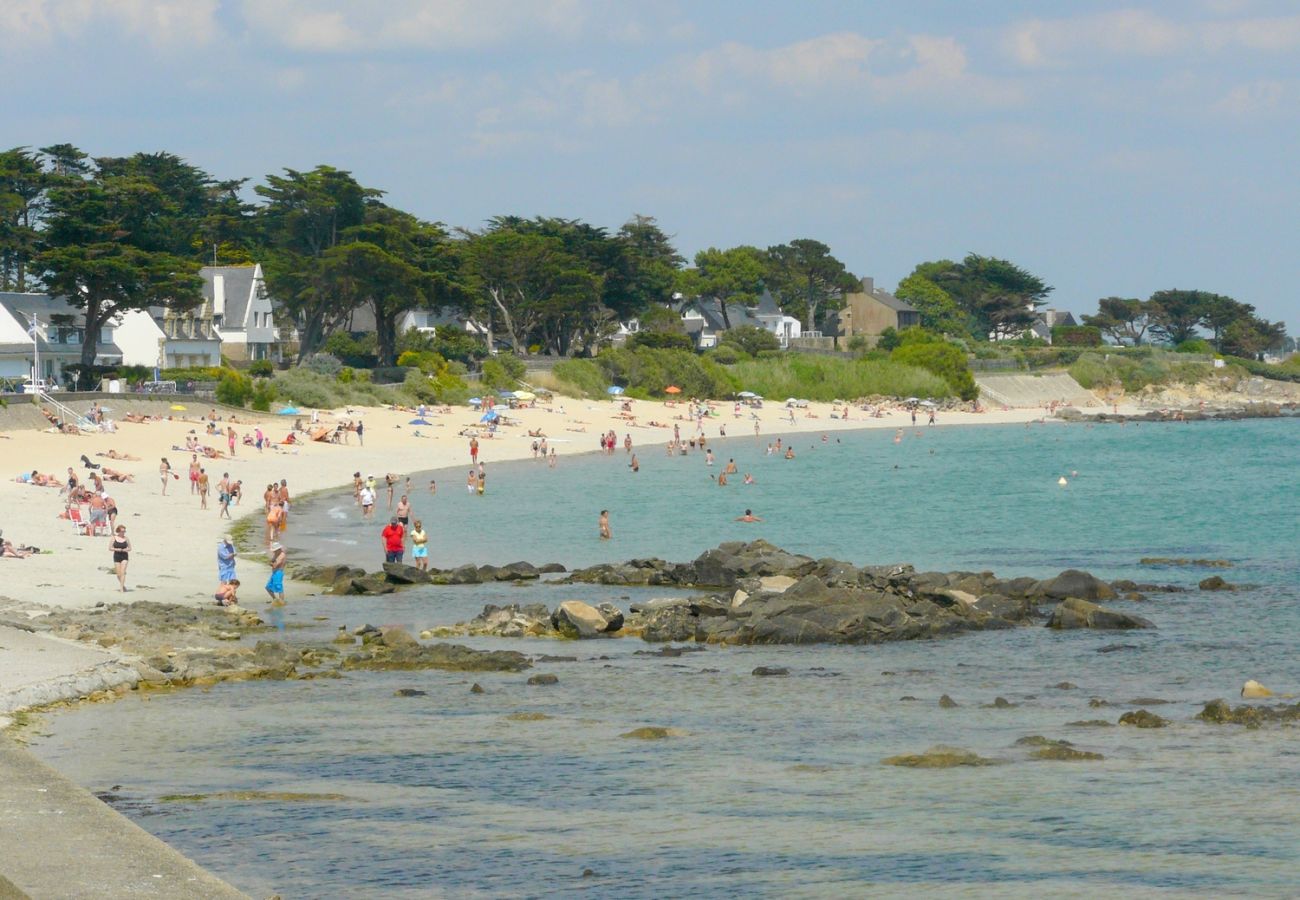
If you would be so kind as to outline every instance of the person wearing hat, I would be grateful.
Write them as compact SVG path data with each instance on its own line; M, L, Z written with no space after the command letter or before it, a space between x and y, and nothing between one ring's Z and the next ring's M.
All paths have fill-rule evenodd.
M225 534L218 545L217 558L220 584L227 584L236 578L236 557L237 551L234 545L233 538L230 534Z
M385 553L385 561L392 563L401 563L403 560L405 544L405 529L395 515L381 532Z
M270 563L272 571L265 588L267 592L275 602L284 602L284 570L287 557L283 544L275 542L270 545Z

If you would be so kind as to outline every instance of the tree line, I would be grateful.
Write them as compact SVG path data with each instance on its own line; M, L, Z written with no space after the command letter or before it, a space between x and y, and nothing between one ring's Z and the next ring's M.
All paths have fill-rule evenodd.
M362 185L348 172L326 165L268 175L247 194L248 179L219 180L175 155L164 152L93 158L69 143L34 150L20 147L0 153L0 290L43 289L62 296L86 313L82 363L92 365L103 328L121 312L158 305L184 311L202 302L201 265L261 263L284 324L298 328L300 360L314 353L362 307L373 313L379 365L395 363L400 318L412 309L441 309L464 314L518 351L571 355L595 352L621 324L636 317L651 331L681 330L680 319L663 308L677 294L716 298L729 328L728 303L752 304L767 289L787 314L798 317L809 331L821 329L859 283L826 244L807 237L768 247L707 248L686 261L653 217L636 215L615 230L568 218L497 216L477 228L450 227L387 204L384 191ZM926 329L976 340L1021 335L1052 290L1042 279L1006 260L970 254L961 261L924 261L900 284L896 295L918 309ZM1212 330L1217 345L1248 349L1274 340L1282 325L1257 320L1250 305L1195 291L1165 291L1142 303L1107 297L1093 322L1118 341L1138 342L1151 335L1179 343L1201 327Z

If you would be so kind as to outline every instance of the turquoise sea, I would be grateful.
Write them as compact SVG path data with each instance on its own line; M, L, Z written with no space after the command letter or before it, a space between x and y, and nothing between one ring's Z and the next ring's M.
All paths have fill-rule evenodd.
M242 683L89 707L55 717L34 749L142 825L254 896L296 897L1062 895L1293 896L1300 881L1300 759L1295 728L1211 726L1192 719L1207 699L1235 697L1246 678L1300 694L1300 421L1261 420L1219 423L909 429L898 445L891 430L798 438L794 461L764 452L770 436L718 443L715 466L639 446L640 473L630 472L625 454L489 465L488 495L467 495L464 468L437 473L438 494L427 494L428 473L413 474L416 513L432 525L433 564L556 560L571 566L644 555L685 560L722 541L762 537L795 551L867 564L913 562L918 568L1046 575L1075 566L1105 577L1190 585L1213 573L1246 587L1233 593L1154 594L1135 611L1158 624L1157 631L1054 633L1038 627L876 647L716 648L663 658L639 640L576 642L465 640L475 646L521 649L561 680L552 687L526 687L527 674L355 673L340 680ZM323 639L341 624L405 624L416 629L468 619L487 602L633 601L669 592L535 584L417 589L383 598L315 597L288 608L289 640ZM379 566L378 523L361 523L348 490L298 503L288 542L295 556ZM882 765L881 759L942 743L1005 761L1002 766L921 771ZM1085 763L1029 761L1016 739L1035 734L1064 739L1107 758ZM160 799L221 791L337 793L346 799L306 802ZM1173 721L1164 729L1070 725L1087 719L1111 722L1140 705ZM1229 570L1138 565L1142 556L1227 558ZM711 479L731 456L757 483L718 487ZM660 742L619 737L646 724L685 732ZM599 509L610 509L615 540L595 539ZM788 678L752 677L758 665L789 667ZM735 523L746 507L766 521ZM420 688L426 696L394 697L397 688ZM1001 695L1013 708L984 708ZM938 708L945 692L959 707Z

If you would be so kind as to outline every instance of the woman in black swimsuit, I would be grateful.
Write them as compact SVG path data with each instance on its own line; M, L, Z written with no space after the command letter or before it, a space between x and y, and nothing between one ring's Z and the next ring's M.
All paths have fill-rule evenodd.
M110 543L116 575L122 592L126 592L125 579L131 544L126 535L126 526L118 526L114 538Z

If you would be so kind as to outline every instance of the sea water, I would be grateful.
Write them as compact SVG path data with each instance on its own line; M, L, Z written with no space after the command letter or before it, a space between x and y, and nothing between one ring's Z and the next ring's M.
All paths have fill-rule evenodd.
M867 894L1293 894L1300 879L1300 757L1293 728L1213 726L1192 719L1207 699L1234 696L1248 677L1285 691L1300 689L1297 421L1256 422L928 429L798 436L793 460L767 453L768 435L719 441L711 469L700 453L669 457L660 444L635 447L642 470L632 473L627 454L496 464L487 445L487 495L468 494L463 470L413 476L412 504L430 531L433 564L558 560L572 566L648 555L683 561L722 541L762 537L791 550L866 564L912 562L922 569L992 569L1002 576L1054 574L1066 567L1193 588L1122 606L1156 622L1156 631L1055 633L1040 627L867 647L714 647L665 659L641 641L464 640L475 647L520 650L538 658L531 673L350 673L341 680L240 683L85 708L56 718L36 751L153 832L253 895L318 896L857 896ZM385 597L315 597L288 607L289 640L322 640L341 624L401 624L416 629L464 620L489 603L611 600L619 605L672 592L547 584L417 588ZM381 522L363 522L347 489L297 504L288 542L294 555L378 567ZM883 765L882 759L942 744L969 749L1002 765L922 771ZM1033 733L1105 755L1104 762L1031 762L1015 740ZM341 795L333 800L162 799L232 790ZM1121 713L1141 706L1172 720L1163 730L1114 726ZM1148 556L1228 559L1232 569L1140 565ZM1245 586L1234 593L1197 592L1195 583L1213 573ZM679 729L677 736L650 742L620 736L643 725ZM730 457L756 482L713 480ZM615 539L597 540L596 515L610 509ZM556 686L525 686L533 671L558 674ZM787 678L753 677L755 666L788 667ZM749 507L763 523L734 522ZM1000 695L1015 706L987 708Z

